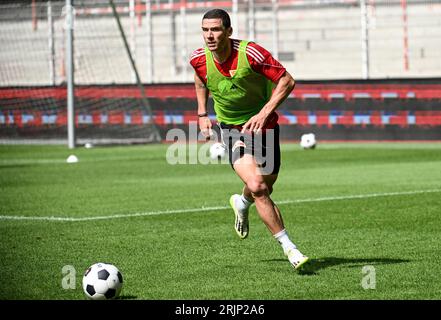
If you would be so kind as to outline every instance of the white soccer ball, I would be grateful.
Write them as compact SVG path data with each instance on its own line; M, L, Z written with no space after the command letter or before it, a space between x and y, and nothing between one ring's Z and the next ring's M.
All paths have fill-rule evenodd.
M70 155L66 160L67 163L76 163L80 160L74 155Z
M225 145L221 143L217 142L211 145L209 150L211 159L220 159L224 157L227 151Z
M301 137L300 146L304 149L313 149L315 148L317 143L315 135L316 134L310 133L306 134L303 134Z
M123 278L121 273L116 266L106 263L95 263L86 270L83 277L82 283L84 292L89 299L96 300L102 300L113 299L118 297L121 291L123 283Z

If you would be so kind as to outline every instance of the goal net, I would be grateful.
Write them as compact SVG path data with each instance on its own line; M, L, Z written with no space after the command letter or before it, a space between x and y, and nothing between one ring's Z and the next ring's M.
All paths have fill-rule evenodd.
M128 2L115 1L115 10L112 10L112 2L108 0L100 1L77 1L73 3L73 42L74 114L76 144L90 143L95 144L147 143L160 141L160 136L134 60L126 35L135 32L130 13L120 8L127 8ZM0 131L0 141L4 143L65 143L67 139L67 72L66 63L68 27L66 23L66 12L65 1L29 2L24 3L8 4L0 4L0 47Z

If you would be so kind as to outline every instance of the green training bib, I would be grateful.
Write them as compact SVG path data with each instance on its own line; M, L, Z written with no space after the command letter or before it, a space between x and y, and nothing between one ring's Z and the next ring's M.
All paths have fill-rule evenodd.
M264 76L253 71L246 56L246 48L249 42L247 41L241 41L239 47L237 69L235 73L230 77L224 76L216 67L212 53L205 47L207 74L207 86L214 100L214 108L216 115L218 121L228 124L239 125L248 121L252 116L256 115L269 100L272 93L273 83Z

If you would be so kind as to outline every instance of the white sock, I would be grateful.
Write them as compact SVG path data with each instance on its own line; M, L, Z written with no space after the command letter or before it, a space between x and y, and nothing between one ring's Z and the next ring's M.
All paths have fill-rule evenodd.
M284 228L283 230L275 234L274 233L274 237L279 243L282 247L283 251L286 252L291 249L296 249L296 245L290 240L286 230Z
M251 201L247 199L244 195L243 193L241 196L241 199L244 203L245 204L248 206L249 206L254 203L254 200L251 200Z
M237 201L236 206L237 204L238 209L243 210L245 210L249 208L249 207L254 203L245 198L243 194L240 196L240 200L242 201Z

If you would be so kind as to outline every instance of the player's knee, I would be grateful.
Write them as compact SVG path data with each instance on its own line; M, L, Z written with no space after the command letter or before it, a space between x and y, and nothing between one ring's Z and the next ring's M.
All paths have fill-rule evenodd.
M268 194L268 188L267 184L263 181L258 179L251 179L251 180L247 182L247 186L249 190L250 190L254 197L258 197L263 195Z

